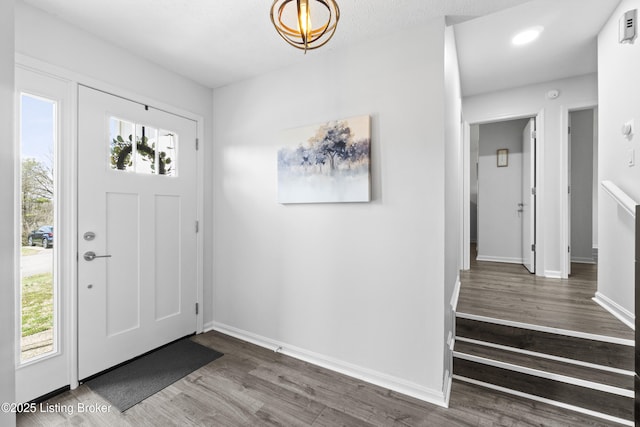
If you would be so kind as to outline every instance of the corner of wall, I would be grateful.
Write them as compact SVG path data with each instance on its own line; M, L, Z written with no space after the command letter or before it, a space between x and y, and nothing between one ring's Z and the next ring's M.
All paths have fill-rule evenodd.
M0 229L0 281L3 285L0 289L0 402L15 402L15 364L14 357L15 346L14 277L15 265L13 226L6 226L14 223L14 203L3 203L0 207L0 218L5 226ZM5 200L14 200L14 183L15 169L13 148L14 110L14 0L3 0L0 5L0 126L4 131L5 143L0 144L0 193L4 195ZM0 411L0 426L15 426L15 414L7 411Z

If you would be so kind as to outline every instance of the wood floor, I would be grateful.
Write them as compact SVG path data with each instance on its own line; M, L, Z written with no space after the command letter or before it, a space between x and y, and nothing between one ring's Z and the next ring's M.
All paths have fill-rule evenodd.
M634 331L628 327L592 300L597 288L597 266L588 264L572 264L572 274L568 280L542 278L528 273L522 265L473 261L470 270L461 272L461 287L457 312L543 326L611 337L634 340Z
M470 270L461 273L461 285L456 314L456 328L453 370L455 379L516 394L547 403L551 402L581 413L596 414L607 422L633 425L634 413L634 331L592 300L597 290L597 265L573 264L571 277L567 280L541 278L531 274L521 265L475 261Z
M92 405L108 403L84 385L73 391L66 392L44 403L52 411L18 415L18 426L60 426L75 425L98 426L253 426L279 425L284 426L522 426L602 426L611 424L598 419L567 411L557 407L497 392L454 380L449 409L433 405L380 388L235 339L216 332L210 332L193 338L197 342L225 353L223 357L198 370L122 414L113 407L109 413L77 413L78 404ZM75 409L71 415L65 408Z

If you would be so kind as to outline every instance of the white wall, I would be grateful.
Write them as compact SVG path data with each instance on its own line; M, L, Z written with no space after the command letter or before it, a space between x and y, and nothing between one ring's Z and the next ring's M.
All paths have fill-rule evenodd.
M522 155L523 143L523 131L529 119L520 119L479 125L478 220L478 259L488 261L522 263L522 219L518 212L518 204L523 201L522 188L523 159ZM497 167L497 149L508 149L508 167Z
M636 39L635 44L618 44L618 21L623 12L632 9L640 9L640 0L623 0L598 35L599 139L599 181L608 180L613 182L637 202L640 201L640 122L640 112L638 76L640 75L640 40ZM598 293L620 308L633 315L634 311L634 240L635 224L631 217L616 206L609 195L600 190L599 196L598 229L599 258L598 281ZM622 124L632 119L636 122L635 135L629 139L625 138L620 131ZM636 165L632 167L627 166L627 160L630 150L635 150Z
M449 26L445 30L444 59L445 111L445 189L445 286L444 299L445 317L444 340L455 335L455 301L458 296L453 294L458 292L461 255L461 243L462 221L461 213L462 195L462 171L463 165L461 123L461 87L456 42L453 27ZM452 355L449 347L445 346L444 360L445 364L444 369L452 373Z
M112 88L134 94L191 112L204 117L204 130L203 153L205 166L211 164L212 151L210 142L212 133L211 122L212 111L211 90L166 70L155 64L130 53L123 49L106 42L76 27L70 25L49 14L18 1L16 5L16 52L78 74L81 82L88 79L91 84L95 81L108 85L107 90ZM205 179L204 220L203 229L205 246L204 251L205 259L212 259L212 228L211 223L212 213L212 167L205 167ZM212 321L212 277L211 264L206 264L204 276L204 302L203 307L205 324Z
M14 251L13 240L14 206L9 201L14 199L14 116L14 0L5 0L0 3L0 127L3 131L3 140L0 144L0 192L4 201L0 206L0 221L3 225L0 230L0 402L14 402L15 390L15 367L14 354L15 348L14 337L15 333L14 298ZM15 425L15 414L0 411L0 426L10 426Z
M466 121L470 123L488 122L507 118L533 116L543 111L543 123L537 123L542 127L543 143L538 142L538 149L543 162L543 175L538 177L538 212L542 213L537 223L537 271L549 277L561 277L562 263L567 250L562 241L561 225L563 197L566 199L566 188L559 184L564 180L561 175L566 158L562 152L561 138L566 129L566 125L562 116L568 108L574 108L583 104L591 104L597 102L597 79L595 74L554 81L507 90L463 98L463 113ZM560 97L551 101L544 96L551 89L559 89Z
M266 345L281 346L284 353L304 357L427 400L442 402L445 266L444 19L433 24L336 51L307 54L304 64L214 90L214 316L216 328ZM277 200L277 154L280 130L364 114L372 115L372 202L361 204L278 205Z
M571 162L571 257L573 262L593 262L593 188L594 162L593 158L594 142L594 109L588 109L570 112L571 134L571 150L570 154Z

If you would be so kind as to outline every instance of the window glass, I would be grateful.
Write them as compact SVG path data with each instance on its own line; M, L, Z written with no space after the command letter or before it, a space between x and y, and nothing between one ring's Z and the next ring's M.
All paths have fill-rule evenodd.
M117 170L134 171L133 161L135 157L134 153L135 147L132 142L135 136L135 125L130 122L113 117L110 117L110 160L111 168Z
M54 169L55 165L54 151L56 135L56 102L26 94L22 94L20 100L21 196L20 289L20 321L21 335L20 362L26 362L56 351L57 329L56 311L57 291L54 267L55 237L54 229L55 181Z
M146 174L173 176L177 176L177 162L178 136L175 132L163 130L117 118L110 117L110 161L111 169Z

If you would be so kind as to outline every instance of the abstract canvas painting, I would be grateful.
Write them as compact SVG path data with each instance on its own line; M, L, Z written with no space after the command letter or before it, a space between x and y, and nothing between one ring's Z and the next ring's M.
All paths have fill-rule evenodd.
M284 147L278 151L278 198L280 203L326 203L349 202L370 202L370 116L361 116L352 118L328 122L316 125L284 131L281 136Z

